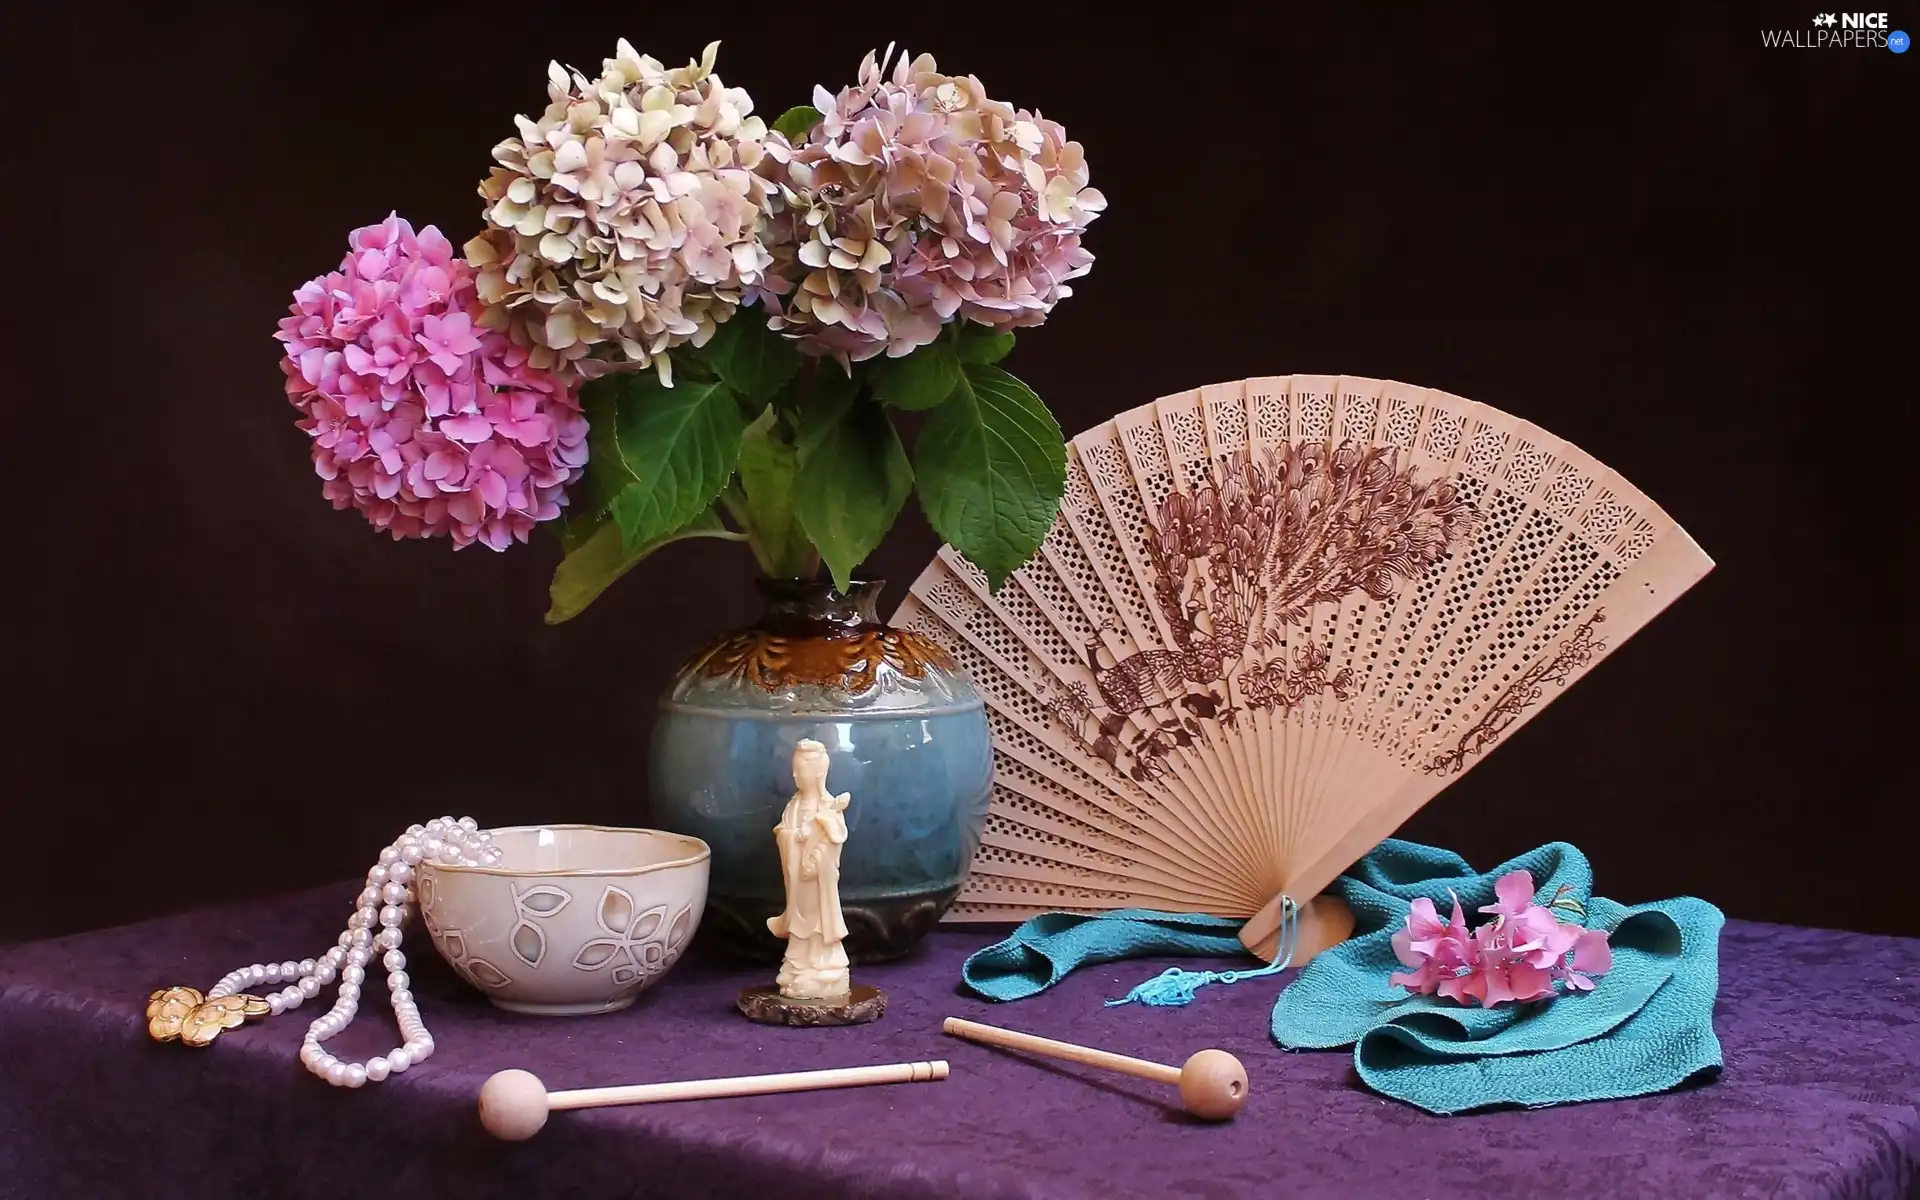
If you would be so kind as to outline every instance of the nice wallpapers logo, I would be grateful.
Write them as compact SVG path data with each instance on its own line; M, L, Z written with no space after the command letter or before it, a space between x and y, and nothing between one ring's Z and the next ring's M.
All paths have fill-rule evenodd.
M1910 45L1909 35L1901 30L1889 29L1888 13L1818 13L1811 18L1810 29L1762 29L1763 46L1770 48L1815 49L1887 49L1896 54L1904 54Z

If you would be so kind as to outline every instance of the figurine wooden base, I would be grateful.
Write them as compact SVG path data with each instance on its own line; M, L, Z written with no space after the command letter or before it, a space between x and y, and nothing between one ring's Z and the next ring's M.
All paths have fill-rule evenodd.
M783 996L774 985L744 989L739 995L737 1003L741 1012L751 1020L763 1024L805 1027L844 1026L868 1023L880 1018L885 1012L887 999L884 991L874 986L854 985L846 996L828 999L795 999Z

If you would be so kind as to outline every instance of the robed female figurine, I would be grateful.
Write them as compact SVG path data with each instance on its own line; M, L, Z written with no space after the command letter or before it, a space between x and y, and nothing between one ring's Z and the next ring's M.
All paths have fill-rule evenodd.
M844 814L851 798L847 792L834 797L824 788L829 766L828 752L819 741L807 739L798 742L791 762L796 789L774 831L785 883L786 905L783 913L767 921L773 935L787 939L787 949L776 982L780 994L791 999L825 999L846 996L850 990L849 962L843 943L847 934L838 893L841 849L849 836Z

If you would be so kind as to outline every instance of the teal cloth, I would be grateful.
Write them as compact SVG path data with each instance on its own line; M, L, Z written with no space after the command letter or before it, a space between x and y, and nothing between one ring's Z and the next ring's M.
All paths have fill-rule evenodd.
M1718 1070L1723 1060L1711 1018L1718 982L1719 909L1699 899L1683 898L1630 907L1592 895L1592 868L1576 847L1551 843L1482 874L1450 851L1395 839L1382 844L1329 888L1353 909L1357 926L1351 939L1317 956L1282 993L1273 1012L1272 1035L1281 1046L1297 1049L1353 1048L1356 1070L1370 1089L1441 1115L1507 1104L1541 1106L1651 1094ZM1487 1010L1436 997L1415 996L1386 982L1401 967L1390 944L1415 898L1426 895L1446 915L1456 893L1472 925L1487 918L1476 909L1495 902L1496 879L1519 868L1532 872L1540 902L1562 887L1587 907L1586 925L1608 930L1614 961L1593 992ZM1132 957L1238 952L1233 922L1215 918L1125 910L1092 917L1050 913L1027 922L1008 940L974 954L962 971L968 987L992 999L1015 1000L1055 984L1077 966ZM1082 947L1099 947L1100 957L1077 957Z
M1271 1019L1274 1039L1288 1048L1319 1049L1353 1046L1356 1071L1372 1089L1441 1115L1505 1104L1537 1106L1638 1096L1667 1090L1723 1065L1711 1017L1718 986L1718 938L1725 918L1716 907L1700 899L1682 898L1629 907L1592 894L1592 871L1585 857L1571 844L1550 843L1483 874L1445 850L1392 839L1360 862L1330 889L1354 909L1354 937L1314 959L1281 994ZM1390 944L1416 897L1426 896L1445 917L1456 894L1472 925L1486 919L1476 909L1494 903L1496 879L1521 868L1532 872L1538 902L1549 900L1563 886L1587 908L1586 926L1608 930L1614 961L1591 993L1484 1009L1436 997L1412 995L1386 982L1401 967Z
M1026 921L1009 938L972 954L962 966L963 982L978 995L996 1001L1020 1000L1051 987L1079 967L1139 957L1174 955L1224 955L1245 953L1236 936L1244 921L1201 914L1180 914L1138 909L1124 909L1095 914L1046 913Z

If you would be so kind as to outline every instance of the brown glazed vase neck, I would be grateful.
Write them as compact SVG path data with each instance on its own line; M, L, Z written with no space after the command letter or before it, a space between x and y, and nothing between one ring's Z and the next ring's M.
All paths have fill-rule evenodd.
M855 580L844 594L825 581L762 578L757 584L765 602L760 619L752 626L723 636L696 655L683 671L674 696L685 699L694 680L738 680L763 694L790 697L794 688L805 686L865 699L878 692L912 698L938 693L944 704L952 700L949 678L959 671L957 663L942 647L920 634L890 627L876 613L884 580Z
M753 629L782 637L835 637L886 628L877 613L878 602L885 585L885 580L853 580L845 594L835 589L830 582L792 578L761 578L756 582L764 600L763 611Z

